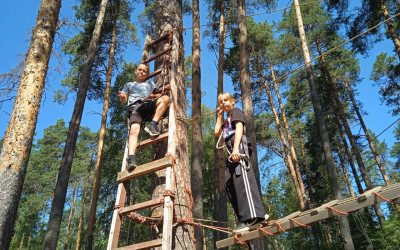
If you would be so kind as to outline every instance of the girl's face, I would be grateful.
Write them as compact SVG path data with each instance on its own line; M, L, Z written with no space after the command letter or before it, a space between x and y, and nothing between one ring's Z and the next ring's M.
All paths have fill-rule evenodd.
M233 108L234 104L231 100L225 97L222 97L220 101L220 105L221 109L222 109L227 113Z

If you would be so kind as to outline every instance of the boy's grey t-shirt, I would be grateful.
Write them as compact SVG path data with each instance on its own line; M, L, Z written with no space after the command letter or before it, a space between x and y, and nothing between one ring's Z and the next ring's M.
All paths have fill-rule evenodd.
M127 105L129 106L137 101L145 98L152 92L155 87L155 83L151 80L146 80L148 81L140 82L129 82L125 84L121 92L128 94L128 101Z

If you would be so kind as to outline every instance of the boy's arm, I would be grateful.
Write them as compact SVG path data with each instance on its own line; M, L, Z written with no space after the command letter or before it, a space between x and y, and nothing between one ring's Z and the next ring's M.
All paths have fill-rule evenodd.
M223 114L223 110L218 107L217 110L217 118L214 131L215 136L220 136L220 135L222 132Z
M239 153L239 147L243 134L243 122L239 121L238 120L235 124L236 130L235 128L235 133L233 149L231 154L231 158L236 162L240 160L241 157Z

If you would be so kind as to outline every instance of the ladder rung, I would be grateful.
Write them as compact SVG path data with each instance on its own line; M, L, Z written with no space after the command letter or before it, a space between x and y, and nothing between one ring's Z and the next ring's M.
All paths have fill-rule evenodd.
M159 69L149 74L146 79L147 80L153 77L154 77L162 72L162 69Z
M136 167L134 170L130 172L126 170L118 173L117 182L119 182L120 183L131 179L137 177L160 170L169 166L172 166L174 160L172 156L168 156L161 159L150 162Z
M148 145L150 145L164 140L168 138L168 132L161 134L155 138L153 139L151 138L143 141L138 144L137 149L144 147Z
M162 238L158 239L150 241L140 243L128 246L117 248L117 250L121 250L144 249L152 248L162 246Z
M166 33L166 34L160 37L155 40L150 41L148 44L148 46L153 46L164 40L169 37L169 33Z
M122 209L118 212L121 214L124 214L151 207L165 203L163 198L158 198L160 199L156 199L136 204L121 208Z
M172 47L170 47L165 50L159 53L154 55L143 62L144 63L146 64L165 54L171 51L172 49Z

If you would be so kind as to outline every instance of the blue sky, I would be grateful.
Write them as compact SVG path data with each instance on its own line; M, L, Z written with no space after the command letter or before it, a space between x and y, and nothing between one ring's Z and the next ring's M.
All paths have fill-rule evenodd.
M2 39L0 39L0 74L7 72L16 65L18 54L25 54L29 45L30 31L35 24L38 10L40 7L40 0L14 0L12 1L4 1L0 10L0 18ZM369 114L364 116L367 126L377 134L384 130L387 126L397 119L389 114L388 109L380 102L377 88L372 86L369 76L377 54L386 51L391 54L394 46L388 41L375 45L367 58L360 57L361 75L365 80L358 87L359 94L357 99L361 101L364 106L363 110ZM48 76L49 81L46 84L46 90L42 98L42 102L37 125L37 132L40 139L44 128L54 124L57 120L62 118L68 123L71 117L74 101L74 97L70 97L70 100L64 105L59 105L52 102L52 91L57 88L61 78L53 71ZM215 107L215 101L217 81L216 60L215 54L207 49L207 40L203 40L201 45L202 51L201 55L202 85L202 89L207 93L202 102L211 107ZM86 104L81 125L90 127L92 131L98 131L101 119L99 113L102 109L102 104L95 102L86 102ZM0 131L5 131L8 125L9 119L13 103L4 104L0 112ZM76 2L72 0L63 0L60 17L72 17L74 13L68 8ZM136 62L141 54L141 48L132 47L127 53L126 57L128 61ZM184 36L186 56L191 53L191 39L192 35L191 30L187 30ZM378 138L381 140L385 140L391 147L394 141L392 129L390 129ZM206 17L207 13L206 6L201 2L201 24L207 23ZM277 15L259 15L256 20L267 19L270 24ZM191 17L184 18L184 27L191 27ZM229 78L225 77L226 81L225 86L226 90L231 90ZM134 20L139 28L138 20L134 15Z

